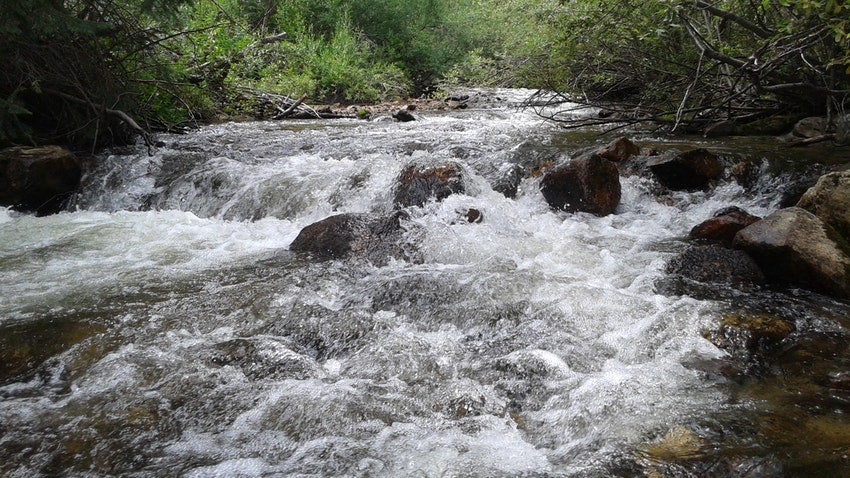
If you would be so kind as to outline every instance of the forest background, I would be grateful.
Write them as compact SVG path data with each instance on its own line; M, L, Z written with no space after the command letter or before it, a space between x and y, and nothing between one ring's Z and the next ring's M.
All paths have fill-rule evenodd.
M602 106L612 119L652 120L674 130L692 132L727 125L750 124L768 119L821 115L842 120L850 93L850 1L834 0L500 0L3 0L0 21L0 145L61 143L82 150L130 142L141 132L178 129L210 120L215 114L237 114L251 110L260 92L306 99L312 103L371 103L409 97L445 95L457 87L524 87L562 92L574 101Z

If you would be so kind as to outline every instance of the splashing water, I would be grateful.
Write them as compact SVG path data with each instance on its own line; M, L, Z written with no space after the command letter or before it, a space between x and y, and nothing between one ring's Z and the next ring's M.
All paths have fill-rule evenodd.
M656 294L653 285L688 230L720 207L736 204L761 215L775 207L770 198L749 196L731 182L710 192L676 193L668 204L657 202L642 178L623 177L623 200L615 216L555 213L546 206L533 178L524 180L514 201L492 190L490 183L511 164L535 158L562 158L587 143L565 150L557 144L558 131L527 112L493 107L446 114L424 114L412 123L341 121L262 122L209 126L187 136L164 136L165 146L149 157L139 150L115 151L96 158L70 211L43 219L0 210L0 328L21 341L2 356L12 370L0 377L0 473L7 476L423 476L604 476L638 445L675 427L690 426L731 403L721 381L684 365L723 354L700 335L728 306L722 302ZM403 224L408 240L417 245L422 261L393 260L381 267L356 259L313 263L286 250L302 227L335 213L390 211L394 181L405 164L415 160L459 161L471 179L466 193L411 209ZM456 220L470 206L484 213L480 225Z

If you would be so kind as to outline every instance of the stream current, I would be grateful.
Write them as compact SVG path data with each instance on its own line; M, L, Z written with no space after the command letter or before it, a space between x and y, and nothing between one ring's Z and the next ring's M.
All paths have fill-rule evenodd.
M502 91L494 105L449 113L419 114L416 122L342 120L235 123L207 126L186 135L165 135L151 156L143 146L112 150L95 158L68 212L41 218L0 209L0 312L5 370L0 379L0 476L259 476L628 476L644 472L637 449L680 429L704 437L727 432L750 446L748 466L767 473L783 467L757 435L749 440L747 420L759 414L759 398L736 396L725 377L694 366L726 356L703 336L741 297L705 299L657 292L667 260L682 250L688 230L720 208L735 205L762 216L778 208L776 194L750 194L730 180L707 192L675 193L660 202L647 179L622 176L623 197L616 214L605 217L551 211L533 178L524 179L514 200L492 190L490 184L514 163L564 159L581 147L608 142L592 131L568 137L557 127L511 105L528 91ZM288 245L305 225L342 212L390 212L396 176L411 160L460 162L470 179L466 192L408 210L403 236L418 258L377 265L356 258L319 262L288 252ZM803 297L795 303L810 329L841 335L843 329L829 312L846 306ZM481 224L461 220L468 207L483 212Z

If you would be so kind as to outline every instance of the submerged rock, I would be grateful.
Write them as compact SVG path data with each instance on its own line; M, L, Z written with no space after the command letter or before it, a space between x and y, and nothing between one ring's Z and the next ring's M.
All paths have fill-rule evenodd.
M794 207L780 210L753 224L739 231L734 240L734 246L750 254L761 267L769 281L788 284L841 297L850 297L850 259L846 242L830 227L813 214L803 209Z
M708 442L698 436L688 429L679 427L672 430L655 442L646 446L642 451L647 457L656 460L671 462L677 462L691 460L700 458L705 455L705 451L708 446Z
M549 171L542 178L540 188L546 201L551 207L569 212L587 212L600 216L604 216L614 212L621 198L621 188L618 169L614 163L596 154L592 154L579 157L562 166Z
M402 229L400 223L402 214L398 213L387 216L378 216L361 213L348 213L332 216L305 227L290 245L290 251L308 253L314 258L320 261L345 258L354 255L361 256L378 264L384 264L390 257L405 258L406 252L401 242Z
M666 271L670 274L677 274L698 282L744 284L758 284L764 282L764 275L754 260L743 251L729 249L716 245L696 246L691 247L668 263Z
M655 177L666 187L673 190L696 190L705 188L714 180L719 179L723 173L723 166L717 156L705 149L701 148L674 155L668 154L650 158L646 164Z
M415 164L407 166L400 175L394 197L395 204L400 207L423 206L431 197L439 201L452 194L465 192L464 175L462 168L458 163L448 162L438 165L425 167Z
M796 205L816 215L823 221L832 227L845 238L850 238L850 171L844 171L827 174L821 177L814 186L807 190Z
M731 245L737 232L762 218L754 216L739 208L734 206L716 211L712 218L701 223L691 229L689 236L694 239L702 239L712 241L720 242Z
M19 147L8 148L0 151L0 205L10 206L23 211L33 211L40 215L52 214L61 211L64 202L79 186L82 172L80 160L67 149L55 145L35 148Z
M706 332L706 338L718 347L737 355L741 354L748 355L756 353L761 353L779 343L793 333L796 329L794 324L774 315L766 314L729 314L724 317L717 331Z

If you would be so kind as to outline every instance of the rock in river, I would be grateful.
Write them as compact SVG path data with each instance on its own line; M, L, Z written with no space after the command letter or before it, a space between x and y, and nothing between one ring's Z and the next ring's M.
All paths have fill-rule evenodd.
M425 166L418 164L411 164L404 169L399 177L394 199L395 204L400 207L422 206L432 197L439 201L455 193L464 193L466 189L464 182L464 174L461 166L454 162L448 162L432 166Z
M638 156L641 152L640 147L639 147L626 137L619 137L597 151L597 154L605 159L615 162L622 162L627 160L633 156Z
M739 231L734 240L735 247L746 251L754 258L770 281L789 284L842 297L850 297L850 259L846 242L830 227L813 214L803 209L794 207L780 210L753 224Z
M621 188L618 169L611 161L605 159L597 154L592 154L579 157L561 166L547 172L541 180L540 187L542 194L551 207L569 212L587 212L600 216L604 216L614 212L621 198Z
M378 216L362 213L346 213L332 216L307 226L301 231L290 246L290 251L308 253L317 260L325 260L340 259L355 255L361 256L378 264L383 264L391 257L401 258L406 255L401 240L402 229L400 224L401 212L385 216Z
M673 190L696 190L705 188L714 180L719 179L723 172L723 166L717 156L705 149L701 148L674 155L666 154L651 158L646 164L662 185Z
M57 146L46 146L37 148L23 147L13 147L0 151L0 205L11 206L24 211L34 211L39 215L52 214L60 211L64 201L75 191L79 184L81 176L81 165L79 159L68 150Z
M831 226L845 238L850 238L850 171L828 173L819 179L816 184L805 193L796 205L799 207L805 209L819 217L823 221Z
M764 276L755 261L743 251L729 249L715 245L691 247L668 263L667 273L676 274L700 282L716 283L749 284L756 284L764 282Z
M732 207L721 209L715 212L712 218L701 223L694 227L690 232L690 237L694 239L701 239L719 242L731 245L737 232L755 222L761 219L748 213L740 208L732 206Z

